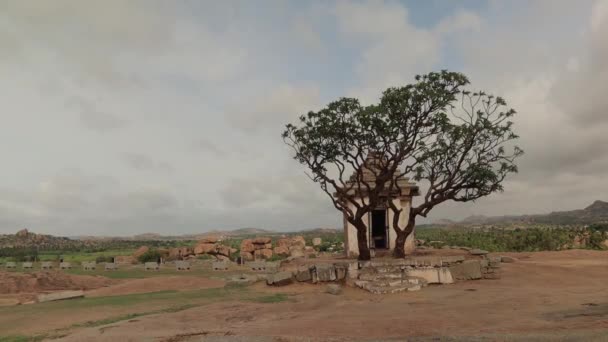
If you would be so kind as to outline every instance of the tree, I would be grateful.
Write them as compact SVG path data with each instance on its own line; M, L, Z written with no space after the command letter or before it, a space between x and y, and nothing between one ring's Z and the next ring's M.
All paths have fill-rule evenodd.
M437 205L449 200L464 202L472 201L502 189L502 182L509 173L518 172L514 160L524 152L515 146L507 153L507 145L518 137L512 132L511 118L516 111L506 108L506 103L502 98L480 93L471 93L463 88L470 82L463 74L443 70L416 77L416 82L399 88L390 88L384 91L378 105L362 106L357 99L343 98L329 104L326 108L301 116L299 127L289 123L283 133L283 140L295 151L295 159L309 169L309 176L330 198L333 204L357 230L360 260L370 260L364 217L379 205L387 205L395 215L391 226L397 232L396 257L403 257L406 238L413 232L417 216L425 217ZM409 210L407 224L400 226L401 215L406 215L390 199L400 193L399 183L406 175L413 175L415 180L425 182L428 188L420 205Z

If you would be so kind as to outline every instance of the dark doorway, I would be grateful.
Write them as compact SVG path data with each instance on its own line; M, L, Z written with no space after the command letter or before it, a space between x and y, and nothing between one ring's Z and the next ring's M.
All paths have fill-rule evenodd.
M378 249L388 249L388 243L386 226L386 210L372 210L371 231L371 237L373 244L372 246Z

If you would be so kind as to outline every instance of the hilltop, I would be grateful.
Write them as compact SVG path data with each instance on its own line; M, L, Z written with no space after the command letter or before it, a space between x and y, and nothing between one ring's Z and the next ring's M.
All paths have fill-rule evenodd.
M441 220L433 223L437 225L444 225L448 226L453 225L459 226L464 225L482 225L519 224L555 224L559 225L604 223L608 222L608 202L597 200L583 209L579 209L568 211L558 211L547 214L497 216L490 217L490 216L477 215L468 217L458 222L451 222L448 220Z
M38 234L31 232L26 229L22 229L15 234L10 234L0 235L0 248L27 248L36 247L42 249L56 249L71 248L77 245L84 245L84 243L64 237L58 237L50 235Z

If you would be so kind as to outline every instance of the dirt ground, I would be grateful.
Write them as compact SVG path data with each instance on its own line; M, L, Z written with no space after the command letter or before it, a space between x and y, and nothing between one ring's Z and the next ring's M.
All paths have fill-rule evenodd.
M121 295L152 292L172 290L178 290L180 291L207 288L216 288L223 287L225 283L223 280L189 276L167 276L165 277L159 277L139 279L132 279L120 282L111 286L88 291L86 293L86 297L114 296Z
M503 253L518 258L516 263L503 264L501 279L463 282L450 285L426 287L422 291L380 296L349 288L341 295L336 296L324 293L324 286L296 285L280 288L271 288L261 284L254 285L255 290L271 293L282 292L291 294L290 300L282 303L222 302L173 313L146 316L101 327L81 329L66 337L62 341L338 341L421 340L492 341L608 341L608 252L573 250L564 252Z

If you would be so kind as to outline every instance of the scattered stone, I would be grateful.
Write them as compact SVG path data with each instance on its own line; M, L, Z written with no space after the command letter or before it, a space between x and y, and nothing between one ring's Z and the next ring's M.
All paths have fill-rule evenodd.
M516 262L516 259L512 257L506 256L502 256L501 258L501 262L506 263L511 263Z
M314 283L319 282L329 282L337 280L336 276L335 269L334 265L330 264L318 264L314 266L313 281Z
M17 266L15 262L6 262L5 267L8 269L15 269Z
M96 262L83 262L82 265L83 269L86 270L95 270L96 268Z
M265 271L266 269L266 264L268 264L264 261L253 261L255 262L250 262L246 263L246 266L250 267L252 271Z
M176 266L176 269L179 270L190 270L190 263L187 261L177 261L175 262Z
M25 269L33 269L33 263L31 262L23 262L22 264L22 268Z
M467 260L462 263L453 265L449 269L453 279L460 280L473 280L482 279L481 265L480 260Z
M489 252L484 250L478 249L473 249L469 251L471 255L485 255L489 253Z
M307 282L312 280L312 277L310 269L307 267L301 267L296 274L296 280L299 282Z
M279 286L284 286L293 283L293 276L291 272L283 271L285 272L279 272L272 274L268 275L267 279L267 283L268 285Z
M104 269L107 271L108 270L117 270L117 264L115 263L105 263Z
M144 265L144 270L154 270L158 271L159 269L159 264L156 262L146 262Z
M348 271L348 266L346 265L340 264L336 264L335 266L336 280L340 281L346 278Z
M337 284L329 284L328 286L327 284L326 292L333 295L338 295L342 293L342 289L341 285Z
M461 250L467 251L471 251L473 249L469 247L460 247Z
M70 269L72 268L71 263L67 262L63 262L61 263L60 264L60 269Z
M80 290L75 290L77 291L66 291L56 292L45 294L39 294L37 297L37 301L41 303L44 302L54 301L61 300L79 298L83 298L84 296L84 291Z
M41 268L44 269L52 269L53 267L53 263L51 262L42 262L41 264Z
M212 269L218 271L216 270L220 270L223 271L228 270L228 262L221 261L217 261L212 263Z

